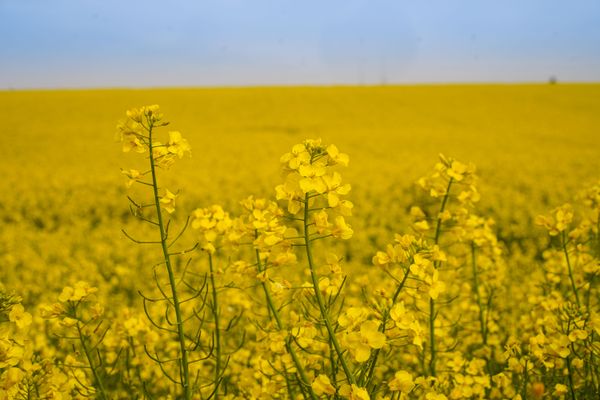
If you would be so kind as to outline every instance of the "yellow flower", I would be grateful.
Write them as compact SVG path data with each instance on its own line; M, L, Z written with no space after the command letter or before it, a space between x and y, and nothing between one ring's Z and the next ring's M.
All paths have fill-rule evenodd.
M413 224L413 228L418 232L422 233L428 231L430 228L429 224L426 220L422 220L414 223Z
M19 345L13 341L5 338L0 338L0 369L2 369L11 366L16 366L21 360L24 354L24 350L22 346Z
M133 133L129 132L127 133L123 133L122 136L123 152L129 152L133 150L139 153L145 153L147 148L142 142L138 136Z
M390 311L390 316L392 320L396 322L397 326L403 329L411 323L415 318L406 310L405 306L404 301L400 301L394 305Z
M314 339L317 334L317 330L314 326L309 323L306 323L301 326L296 327L292 329L292 334L299 345L303 348L308 348L316 343Z
M20 383L26 374L19 368L11 367L2 373L0 381L0 398L4 398L2 392L11 388Z
M23 329L31 325L32 321L32 315L27 312L25 312L24 307L20 304L15 304L12 308L9 314L9 320L15 323L19 329Z
M345 221L344 216L337 216L335 219L335 226L332 231L332 235L337 238L340 238L344 240L350 239L353 235L353 231L351 227Z
M190 153L191 149L186 139L182 138L181 132L175 131L170 131L169 134L169 141L167 145L167 150L171 153L176 155L180 158L182 158L186 152Z
M464 177L464 175L467 171L467 165L464 164L458 161L454 160L451 164L451 168L447 169L447 174L452 178L457 181L461 181Z
M566 204L562 206L557 208L552 211L550 216L540 215L536 217L535 222L538 225L544 226L549 232L550 236L555 236L564 231L568 228L573 219L573 209L570 204Z
M70 367L78 366L82 366L83 365L76 357L71 354L69 354L65 357L64 364Z
M415 321L414 321L410 324L408 329L410 330L413 336L413 340L412 343L422 349L423 347L424 337L424 333L425 333L424 329L421 325L416 319Z
M330 226L330 224L328 221L328 215L326 211L322 210L320 211L315 213L313 217L314 219L315 227L318 233L321 234L325 233Z
M448 400L446 396L443 394L434 392L430 392L426 394L425 399L428 400Z
M162 207L167 213L172 214L175 210L175 200L177 196L167 189L165 189L165 194L161 197L159 201Z
M148 150L147 133L150 125L158 127L166 125L166 122L161 122L163 116L159 111L158 105L153 105L130 109L126 112L127 120L123 121L118 124L117 129L121 136L121 140L123 144L123 152L135 151L142 154ZM153 146L159 144L153 142Z
M167 146L158 141L154 141L152 149L152 155L155 165L162 168L167 169L174 163L175 159L175 154L170 153Z
M366 320L370 312L368 308L364 307L349 307L344 314L341 315L338 319L338 323L344 328L348 330L352 330Z
M431 261L420 253L416 253L413 258L413 262L410 266L410 272L420 278L424 280L427 276L427 272L431 267Z
M147 330L147 327L145 323L141 318L133 316L127 319L123 323L123 327L128 336L132 337L136 337L139 333Z
M472 185L467 189L469 190L463 190L457 197L460 202L467 205L479 202L480 198L480 195L477 189L474 185Z
M313 178L320 177L324 176L327 170L323 164L314 162L310 164L300 165L298 169L298 173L303 177L308 177Z
M344 340L349 349L353 352L355 360L358 362L364 362L368 360L370 356L371 349L380 349L386 344L386 338L384 334L378 330L379 322L371 320L361 323L360 332L354 332L346 333Z
M434 269L430 282L429 296L434 300L438 298L440 293L444 292L446 290L446 286L444 282L439 280L439 271L436 269Z
M76 326L78 324L78 320L70 317L64 317L60 322L61 325L68 328Z
M311 385L314 391L317 396L328 395L328 396L335 395L336 391L335 387L331 384L330 380L327 375L319 374L313 381Z
M305 165L310 162L311 157L304 144L298 144L293 147L291 153L286 153L281 157L280 161L285 164L292 170L297 170L301 165Z
M355 384L350 385L344 384L340 389L339 394L346 399L351 400L371 400L367 390L358 386Z
M391 257L390 257L389 253L378 251L374 257L372 259L372 263L377 266L384 266L388 265L391 261ZM392 246L388 246L388 248L392 248Z
M587 332L585 330L581 329L575 329L569 333L568 337L571 342L575 342L579 340L585 340L588 336Z
M298 213L302 208L302 204L297 196L295 191L290 188L288 184L279 185L275 188L276 192L276 200L287 200L288 204L287 209L290 214L294 215Z
M68 301L77 302L85 299L91 294L95 293L98 289L90 286L88 282L82 281L78 281L74 287L66 286L61 293L58 298L59 301L64 303Z
M388 383L390 390L395 391L399 391L405 393L409 393L413 389L415 385L413 381L412 375L406 371L402 370L395 373L394 377L395 378Z
M337 213L343 216L352 216L352 210L354 206L353 203L347 200L341 200L339 204L336 209Z
M268 334L269 347L272 352L278 354L283 354L287 351L285 349L286 337L286 333L282 332L272 332Z
M95 303L90 309L92 316L93 319L97 319L101 317L104 313L104 307L99 303Z
M235 235L228 235L235 227L234 222L220 205L214 205L208 208L194 210L192 214L192 228L199 231L201 235L201 248L206 251L212 254L216 251L216 242L221 238L238 237ZM261 237L262 241L266 239L268 243L276 244L281 238L278 236L270 235L267 237Z
M333 175L323 175L322 180L326 186L328 205L333 208L337 207L341 204L340 196L346 195L351 191L351 186L347 184L342 185L341 175L337 172L333 172Z
M422 220L426 219L426 215L421 208L416 206L412 206L410 209L410 215L416 220Z
M127 117L136 122L140 123L143 121L144 113L144 109L142 108L133 108L131 109L126 111L126 113Z
M47 319L51 319L56 318L66 312L66 310L63 304L59 303L53 303L55 304L48 305L44 305L40 307L40 313L42 318Z
M568 388L566 385L562 384L556 384L554 390L555 388L554 394L557 396L563 396L567 394L568 392Z
M570 342L569 338L565 335L559 335L559 336L551 338L548 348L549 348L550 352L562 358L568 357L571 353L569 348Z
M334 144L327 146L326 151L329 156L331 161L336 164L339 164L343 166L348 166L349 161L349 157L347 154L341 153L340 153L338 149Z
M351 187L347 184L342 184L340 174L335 171L331 171L331 167L338 164L347 166L348 156L340 153L335 146L324 147L319 139L316 140L307 140L300 144L294 145L291 152L283 155L280 160L284 165L283 169L286 174L284 183L275 187L277 200L288 200L288 211L292 214L296 214L302 209L305 196L310 193L311 202L319 201L320 194L327 202L327 206L335 211L336 215L347 216L351 215L352 203L340 198L349 193ZM345 230L344 235L348 236L349 231Z
M138 170L132 169L128 169L130 170L122 170L122 173L130 179L126 182L126 186L129 188L130 187L138 180L143 176Z
M306 194L314 191L320 194L324 193L326 190L326 186L322 178L318 177L306 177L299 180L299 184L303 194Z

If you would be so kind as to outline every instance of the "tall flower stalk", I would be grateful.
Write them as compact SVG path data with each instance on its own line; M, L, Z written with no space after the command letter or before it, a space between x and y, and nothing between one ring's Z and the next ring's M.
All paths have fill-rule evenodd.
M342 183L340 174L331 168L337 165L348 165L348 156L338 151L335 145L323 146L320 140L308 140L301 144L295 145L290 153L286 153L281 159L286 175L286 182L276 188L278 200L287 200L287 210L301 225L302 232L298 238L301 242L297 245L304 248L311 279L313 296L319 311L320 321L326 328L329 346L337 361L332 358L332 376L336 368L334 364L339 362L349 384L355 385L356 381L344 350L337 337L336 330L330 311L330 304L325 301L322 294L321 280L313 253L313 246L315 241L331 237L343 239L349 239L354 233L343 217L351 215L352 203L341 198L350 191L350 186ZM330 217L335 220L330 223Z
M164 195L159 195L158 168L168 168L176 158L180 158L190 150L186 140L182 138L180 133L175 131L169 132L169 141L164 144L155 139L155 130L168 124L164 119L157 106L153 105L127 111L127 120L117 126L121 134L124 152L134 151L148 155L149 171L145 173L141 173L135 170L130 170L124 173L130 178L130 184L137 183L152 187L152 205L156 213L156 220L139 217L157 229L159 236L159 241L142 241L134 239L124 231L126 235L136 243L145 244L159 244L161 249L170 289L170 297L165 298L168 304L174 308L176 321L174 329L179 345L178 367L179 379L174 381L180 385L184 400L191 399L193 390L190 379L189 364L189 359L184 322L184 318L182 314L180 296L172 263L169 248L173 243L169 243L168 228L163 215L163 210L169 214L173 213L176 195L166 189ZM150 182L144 181L144 176L150 174ZM161 370L166 373L159 358L155 357L161 366ZM138 204L132 201L136 207L141 208Z
M295 372L288 372L288 367L284 366L282 372L285 378L289 398L295 398L296 389L298 389L304 398L316 400L318 397L311 385L304 363L296 347L297 335L294 335L287 322L278 302L281 289L278 295L273 292L269 274L270 269L277 268L285 264L295 264L297 260L293 250L293 240L286 238L287 227L285 223L284 212L275 202L250 196L241 203L245 210L243 221L245 227L247 238L252 240L256 276L263 291L269 322L274 323L276 330L285 334L284 341L285 350L290 356Z

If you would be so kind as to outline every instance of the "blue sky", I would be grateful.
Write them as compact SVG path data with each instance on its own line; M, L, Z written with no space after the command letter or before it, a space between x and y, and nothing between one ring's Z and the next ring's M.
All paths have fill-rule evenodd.
M301 0L138 1L134 0L0 0L0 88L122 87L175 86L346 84L545 81L552 75L562 81L600 81L600 1L505 0L499 1Z

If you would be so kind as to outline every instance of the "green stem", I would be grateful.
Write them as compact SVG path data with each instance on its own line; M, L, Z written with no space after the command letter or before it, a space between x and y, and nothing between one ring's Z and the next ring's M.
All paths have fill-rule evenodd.
M524 371L523 384L521 390L521 395L523 400L527 400L527 386L529 381L528 364L528 360L525 361Z
M215 369L214 396L215 400L219 400L219 393L218 391L221 379L221 353L222 349L221 347L220 324L220 320L218 306L218 298L214 274L213 261L212 256L209 252L208 258L209 256L210 279L212 290L212 308L215 327L215 350L216 362Z
M474 284L473 289L476 295L479 312L480 333L482 338L482 342L484 346L487 346L487 340L488 332L486 324L486 318L484 315L484 310L480 292L479 287L479 280L477 263L475 242L471 242L472 267ZM485 358L487 371L490 377L490 382L493 378L491 362L491 357L486 356ZM490 389L486 387L485 392L487 397L489 397ZM488 308L488 317L489 315L489 306Z
M568 372L568 376L569 386L571 394L571 398L572 400L576 400L575 390L574 386L573 377L573 373L571 361L571 354L574 354L574 348L572 344L568 347L570 347L570 354L566 358L567 368ZM568 322L566 335L568 336L571 330L571 320L568 321ZM563 238L564 240L564 235Z
M338 369L337 364L335 360L335 353L334 351L330 346L329 351L329 359L331 367L331 378L332 384L337 387L338 386L337 379L337 373Z
M354 384L356 383L353 375L345 359L340 345L335 335L335 330L334 330L318 285L319 281L315 268L312 255L310 236L308 227L309 223L309 211L308 207L309 203L309 196L307 192L305 196L303 224L304 232L304 241L311 278L315 295L321 316L323 318L329 337L330 346L333 346L342 366L349 383Z
M435 319L435 305L434 300L430 298L429 306L429 311L430 345L430 350L431 356L429 364L430 375L434 377L436 376L436 354L435 331L435 325L434 327Z
M600 210L598 210L597 222L596 226L597 230L596 234L597 242L597 257L600 258Z
M291 336L288 334L285 342L286 348L292 359L299 375L301 388L308 390L311 399L315 400L319 399L314 392L303 366L291 342L292 340ZM266 283L266 282L261 281L261 285L265 294L265 298L270 312L273 316L279 330L284 330L284 326L278 310L275 305L270 291ZM255 249L255 253L257 265L257 269L259 273L264 271L260 259L260 255L258 249ZM255 230L255 238L258 238L258 232ZM305 393L303 389L301 393Z
M192 395L190 384L189 373L188 352L185 343L185 336L181 310L176 287L175 277L171 263L167 242L158 192L157 178L153 152L153 142L152 138L153 130L153 126L150 122L148 129L149 137L148 143L149 149L149 157L151 170L154 199L157 214L157 218L160 234L161 246L169 279L174 309L175 309L178 338L181 355L181 367L180 371L181 377L181 386L183 387L185 400L190 400Z
M590 352L589 360L588 364L590 371L591 378L590 380L592 389L599 393L600 389L600 382L598 382L598 378L600 378L600 376L597 365L595 361L595 356L593 352ZM590 337L590 343L596 342L594 337L595 333L593 330Z
M566 238L565 232L563 230L562 235L562 245L566 260L566 261L568 268L568 272L572 289L573 290L578 308L580 308L581 307L578 293L573 274L567 247Z
M286 369L284 376L284 380L285 378L287 392L290 399L294 399L296 396L290 381L287 370Z
M94 378L95 383L99 392L100 398L104 400L108 398L102 381L96 368L93 362L83 334L80 326L78 321L77 323L77 329L81 344L83 349Z
M268 307L269 316L273 316L275 319L278 328L281 330L283 325L280 317L278 311L275 306L269 289L265 282L261 280L261 285L263 289ZM257 247L255 250L255 257L257 265L257 271L260 273L264 272L260 258L260 253ZM255 230L255 239L259 238L258 237L258 232L259 231Z
M435 311L435 301L430 297L429 317L430 339L430 350L431 356L429 364L430 375L436 377L436 357L435 334L435 320L436 316ZM441 215L444 211L449 197L451 186L453 182L453 178L450 178L438 213L435 233L434 242L435 246L439 244L439 239L441 232L442 220ZM434 268L439 268L439 262L434 262Z
M445 209L449 197L450 191L450 189L453 182L453 178L450 178L447 187L444 197L441 204L437 219L435 235L434 242L434 244L438 244L441 231L441 227L442 223L441 215Z
M398 286L392 298L392 302L389 308L385 310L382 319L382 324L380 327L379 331L385 334L386 327L388 322L391 310L394 306L400 293L406 282L410 272L408 268L402 280ZM374 375L375 369L377 362L381 349L376 349L373 356L369 367L369 371L366 382L367 388L370 384ZM362 374L358 382L362 383L363 379L363 375ZM372 396L375 394L371 391L370 395Z
M594 273L589 279L589 283L585 301L587 310L590 310L591 305L591 301L593 290L593 289L595 282L596 275ZM588 313L586 317L586 323L591 317L591 313Z
M570 389L571 395L572 400L576 400L576 396L574 386L573 378L573 374L570 354L566 359L568 374L569 385Z
M487 346L487 331L482 301L479 289L479 285L478 272L476 260L476 250L474 242L472 242L471 245L472 265L474 285L473 289L476 295L479 311L480 332L482 337L483 344Z
M307 390L312 400L317 400L318 396L315 394L311 384L299 358L295 350L292 345L292 340L291 335L288 334L285 342L286 348L290 354L295 365L299 375L300 387L303 395Z

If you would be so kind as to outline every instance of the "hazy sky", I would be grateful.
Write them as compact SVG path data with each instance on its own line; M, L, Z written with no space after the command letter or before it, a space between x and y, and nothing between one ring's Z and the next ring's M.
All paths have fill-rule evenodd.
M147 1L127 0L0 0L0 88L109 87L306 84L333 84L545 81L554 74L560 81L600 81L600 1L504 0L444 1L402 0L245 0Z

